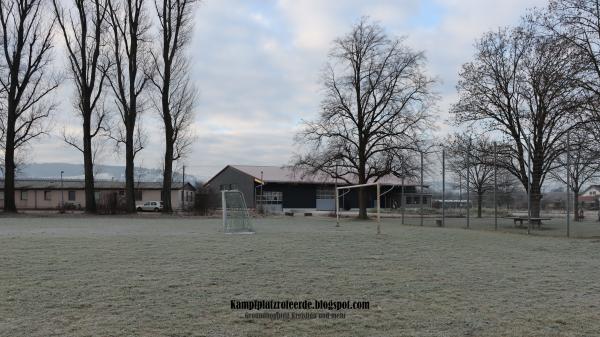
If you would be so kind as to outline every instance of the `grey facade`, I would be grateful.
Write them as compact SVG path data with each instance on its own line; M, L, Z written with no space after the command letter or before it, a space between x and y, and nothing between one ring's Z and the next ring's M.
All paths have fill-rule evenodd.
M231 166L227 166L204 185L210 187L213 191L232 190L240 190L244 195L245 200L248 207L255 208L255 187L257 184L254 177Z
M322 177L317 178L299 175L288 168L228 165L204 185L215 191L230 190L238 190L242 192L249 208L255 208L259 205L269 212L280 212L287 209L296 209L326 211L335 211L335 182ZM381 199L380 206L384 208L417 207L423 204L427 207L431 207L431 195L427 193L417 193L418 187L413 184L401 186L398 182L388 180L381 183L381 193L387 192ZM353 189L340 197L340 209L353 209L358 208L358 189ZM377 192L371 187L367 192L367 204L369 208L376 207Z

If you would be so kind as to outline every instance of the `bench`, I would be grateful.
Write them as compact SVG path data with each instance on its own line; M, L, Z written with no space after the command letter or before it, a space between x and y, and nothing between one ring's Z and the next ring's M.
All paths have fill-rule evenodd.
M550 218L543 218L537 217L533 218L525 217L510 217L508 218L513 219L515 227L516 227L518 221L521 228L523 225L523 221L527 220L533 225L537 225L539 230L541 228L542 222L543 221L548 221L552 219Z

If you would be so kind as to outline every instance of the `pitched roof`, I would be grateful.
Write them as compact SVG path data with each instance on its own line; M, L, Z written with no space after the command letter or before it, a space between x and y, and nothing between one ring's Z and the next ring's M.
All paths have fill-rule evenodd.
M336 180L324 174L319 174L311 175L296 171L288 166L263 166L241 165L229 165L226 167L231 167L257 179L262 180L267 183L297 183L336 184ZM402 185L402 179L390 175L379 179L380 184L393 185ZM418 183L413 179L406 178L403 185L410 186L418 185ZM343 184L342 180L338 180L337 183ZM216 174L219 175L222 171ZM209 180L210 182L214 177Z
M600 190L600 185L589 185L588 187L583 190L583 191L579 193L581 194L585 194L588 190L593 189Z
M61 186L61 179L19 179L15 181L15 189L37 189L41 190L64 189L85 189L85 180L74 180L68 179L63 181ZM121 181L95 180L94 185L95 189L125 189L125 182ZM137 189L162 189L162 182L136 182L134 186ZM173 182L172 189L182 189L182 183L178 182ZM0 180L0 189L4 189L4 180ZM186 188L196 189L190 184L186 182Z

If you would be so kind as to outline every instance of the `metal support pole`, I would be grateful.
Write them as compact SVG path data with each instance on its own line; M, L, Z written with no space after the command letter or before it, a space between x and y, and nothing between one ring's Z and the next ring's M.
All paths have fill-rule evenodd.
M225 233L226 218L227 220L226 209L226 199L225 195L226 191L223 191L221 192L222 196L222 217L223 221L224 231Z
M567 231L566 233L567 237L570 237L570 206L571 208L570 191L571 188L570 183L570 130L567 134L567 175L566 179L567 183L566 194L566 211Z
M405 204L404 195L405 179L406 178L402 177L401 197L401 224L404 225L405 223Z
M446 148L442 149L442 227L445 227L445 208L446 210L445 201L445 149Z
M494 191L493 195L494 209L494 220L495 230L499 229L498 228L498 221L497 210L498 212L497 203L497 188L498 190L497 181L497 144L498 143L494 142Z
M466 228L469 229L470 227L470 156L471 146L472 142L470 137L467 151L466 168L466 184L467 202L466 209L467 207L466 222Z
M458 206L459 210L459 215L462 216L462 208L463 210L462 201L462 173L460 173L459 176L459 202Z
M181 206L182 212L185 208L185 165L183 165L182 168L182 183L181 202Z
M61 203L61 209L65 210L64 209L64 192L63 177L64 171L61 171Z
M423 152L421 152L420 163L420 226L423 226L423 188L424 190L423 183Z
M261 175L260 196L260 213L264 213L264 209L263 205L264 201L263 194L264 181L263 176L263 171L261 171Z
M528 157L528 187L527 191L528 197L528 221L527 234L530 234L531 230L531 196L532 198L531 189L531 152L530 139L529 137L525 140L527 141Z
M378 182L376 186L377 194L377 200L376 198L377 206L377 234L381 234L381 227L380 208L380 185Z
M336 227L339 227L339 217L340 219L339 212L339 194L337 186L335 189L336 205Z

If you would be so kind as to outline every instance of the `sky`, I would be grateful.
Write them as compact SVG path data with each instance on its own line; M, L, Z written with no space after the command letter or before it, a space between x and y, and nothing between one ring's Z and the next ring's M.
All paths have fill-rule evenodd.
M196 9L193 35L188 51L191 61L190 77L200 92L195 113L194 131L196 138L190 155L177 165L186 165L186 172L205 180L228 164L263 165L287 165L298 146L294 141L294 135L300 128L302 120L311 120L318 116L321 97L320 73L327 61L327 55L335 38L344 35L363 15L379 23L389 36L405 37L407 46L424 52L428 60L427 72L440 81L435 89L440 97L435 113L440 137L447 131L448 109L457 98L455 87L461 65L471 60L474 54L473 43L485 32L503 26L516 24L528 8L545 6L548 0L361 0L204 0ZM54 162L83 163L82 153L65 145L61 137L63 128L78 130L80 123L73 110L72 90L67 83L55 95L62 104L52 120L53 132L33 143L27 157L28 162ZM142 124L150 141L136 159L136 165L152 168L160 168L163 149L160 121L155 113L148 111L143 117ZM124 164L124 156L107 143L99 161L104 164ZM59 46L56 59L63 59Z

